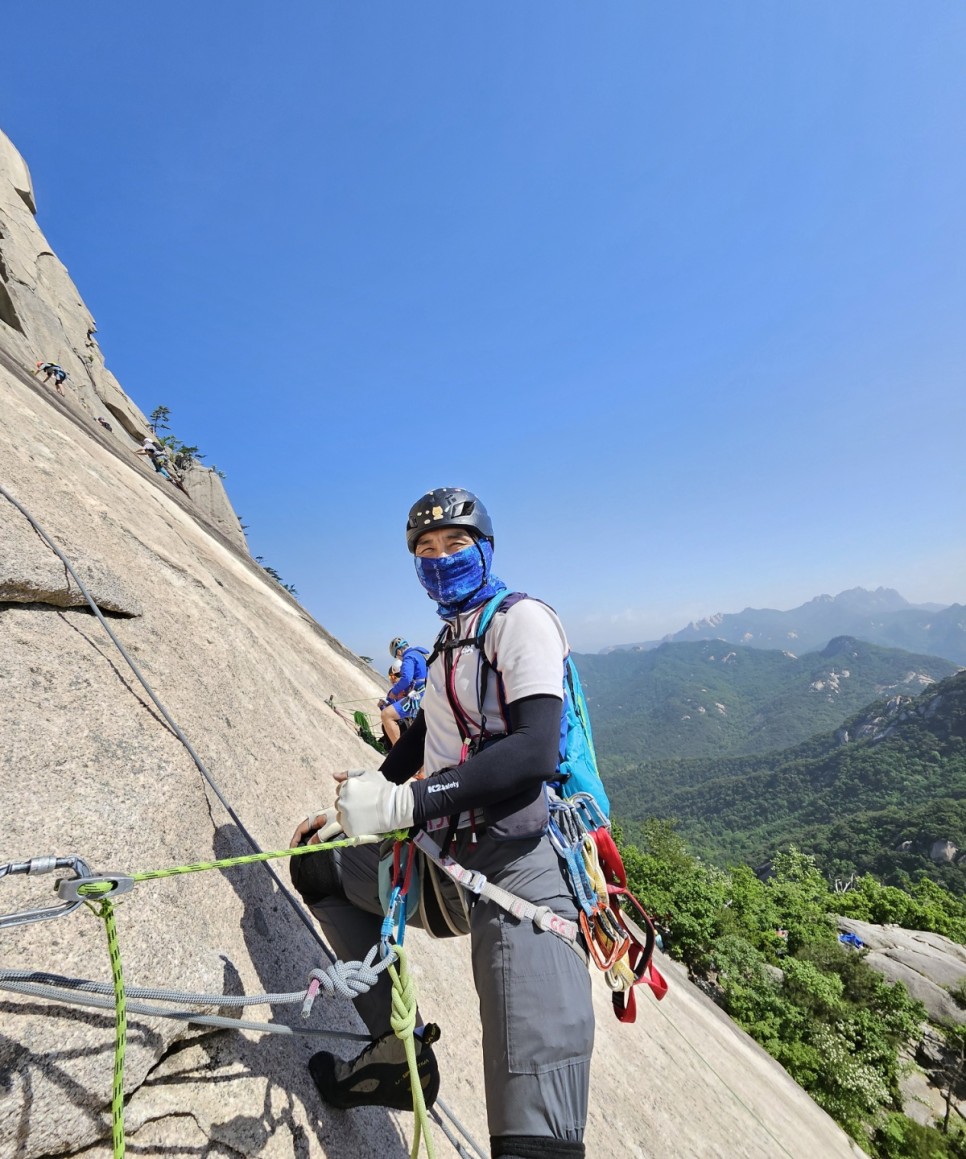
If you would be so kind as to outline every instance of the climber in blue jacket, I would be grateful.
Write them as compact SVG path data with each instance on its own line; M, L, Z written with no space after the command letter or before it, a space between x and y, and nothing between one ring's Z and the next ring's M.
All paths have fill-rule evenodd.
M428 649L417 646L411 646L406 639L397 636L390 642L390 656L400 661L399 675L385 699L380 702L382 726L390 745L395 745L401 734L400 721L412 721L416 717L426 685Z

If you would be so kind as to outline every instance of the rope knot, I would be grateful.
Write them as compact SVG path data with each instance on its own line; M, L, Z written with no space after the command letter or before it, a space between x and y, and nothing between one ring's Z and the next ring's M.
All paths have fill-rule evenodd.
M363 961L344 962L337 960L324 969L318 968L312 970L309 975L309 981L301 1016L308 1017L316 996L321 989L329 997L338 996L353 1001L359 996L366 993L378 983L380 973L393 961L392 955L385 958L375 965L371 964L379 948L374 946Z

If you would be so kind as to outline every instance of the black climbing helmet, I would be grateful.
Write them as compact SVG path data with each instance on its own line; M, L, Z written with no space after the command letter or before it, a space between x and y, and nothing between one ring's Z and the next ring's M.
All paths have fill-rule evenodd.
M421 534L428 530L444 527L464 527L474 532L478 538L485 538L493 545L493 532L492 523L484 505L474 494L464 489L455 487L436 488L422 497L411 508L407 523L407 545L410 552L415 554L416 544Z

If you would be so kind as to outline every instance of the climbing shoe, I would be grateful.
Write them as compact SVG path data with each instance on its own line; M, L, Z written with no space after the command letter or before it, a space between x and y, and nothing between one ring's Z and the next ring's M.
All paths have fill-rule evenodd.
M402 1110L413 1110L413 1100L409 1069L403 1041L391 1031L370 1044L354 1059L345 1062L329 1052L318 1052L309 1060L309 1070L323 1100L339 1110L365 1106L379 1106ZM439 1092L439 1069L431 1046L440 1036L439 1026L429 1023L415 1039L417 1071L427 1109L432 1106Z

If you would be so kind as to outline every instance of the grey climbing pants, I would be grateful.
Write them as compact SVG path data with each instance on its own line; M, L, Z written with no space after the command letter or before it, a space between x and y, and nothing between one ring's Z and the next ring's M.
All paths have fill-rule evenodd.
M480 1005L487 1114L490 1134L553 1138L581 1142L587 1117L590 1064L594 1040L594 1020L589 973L579 954L559 937L515 918L490 901L477 900L469 918L474 979ZM330 944L343 960L360 960L378 942L382 915L377 878L378 848L370 845L318 854L329 863L318 867L313 889L303 891ZM578 910L562 865L546 837L497 843L483 830L474 846L462 832L454 856L463 866L483 872L491 882L535 904L548 906L556 913L576 922ZM390 981L384 973L378 986L355 1002L373 1038L390 1030ZM421 924L418 914L409 923Z

